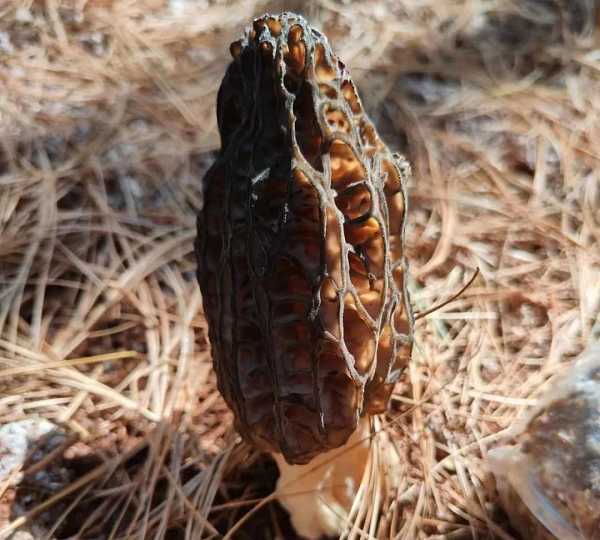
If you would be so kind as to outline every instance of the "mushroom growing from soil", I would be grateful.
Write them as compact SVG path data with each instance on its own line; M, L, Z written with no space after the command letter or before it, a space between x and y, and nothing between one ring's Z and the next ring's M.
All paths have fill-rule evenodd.
M558 376L546 390L537 403L511 431L515 444L494 449L488 453L488 462L496 478L501 500L514 526L528 539L590 540L600 538L600 343L588 349L564 374Z
M368 117L345 65L332 51L326 37L294 13L261 16L230 49L233 59L220 86L216 108L222 148L204 179L204 206L198 217L198 273L219 389L234 414L236 429L247 442L274 455L281 473L277 491L299 534L308 537L339 533L348 523L352 503L364 473L370 445L370 417L385 412L394 387L411 356L413 317L405 283L406 264L403 252L406 201L404 188L411 169L404 158L387 150ZM397 466L397 458L390 448L383 460L385 470ZM284 488L306 493L302 496L285 495Z

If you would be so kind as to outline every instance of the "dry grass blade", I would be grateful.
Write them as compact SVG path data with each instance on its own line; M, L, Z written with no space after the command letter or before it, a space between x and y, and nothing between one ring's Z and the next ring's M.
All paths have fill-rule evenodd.
M192 251L196 211L203 202L200 181L218 144L214 112L215 94L226 65L229 43L255 15L282 9L282 2L156 0L34 1L0 5L0 426L41 418L53 423L56 430L32 447L25 462L0 480L0 538L20 529L37 538L295 538L286 516L274 501L275 466L236 442L229 413L216 390ZM395 391L389 418L377 419L370 458L344 537L397 539L513 537L484 460L488 449L509 438L514 421L589 342L600 340L600 69L599 6L594 0L456 1L417 0L357 2L318 1L286 3L286 8L299 10L326 33L354 76L369 113L387 144L409 156L416 174L410 193L407 253L411 264L411 297L419 316L411 368ZM380 449L393 447L402 464L398 489L377 502L381 472ZM427 309L449 298L478 268L478 279L436 313L424 318Z

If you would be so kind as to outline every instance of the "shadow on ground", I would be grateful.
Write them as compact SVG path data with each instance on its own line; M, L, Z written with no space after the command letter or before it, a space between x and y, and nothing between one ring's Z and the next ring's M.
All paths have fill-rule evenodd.
M183 447L195 444L189 436L179 431L177 426L164 422L146 435L137 433L134 424L124 425L122 433L111 440L95 440L84 444L59 429L46 435L31 448L23 468L25 475L16 487L9 488L2 498L5 505L10 504L10 521L31 516L22 529L28 531L33 538L72 539L100 539L117 537L162 538L173 540L186 538L186 528L193 530L193 538L220 538L261 499L273 492L278 475L277 467L271 457L257 454L238 444L227 458L223 455L200 455L198 460L183 460ZM277 503L270 502L252 515L236 535L235 539L276 538L297 539L286 513ZM199 516L196 523L189 524L190 504ZM205 499L207 491L213 495L212 501ZM206 482L213 482L213 489L206 489ZM204 508L212 508L206 516L202 516ZM201 491L204 498L200 501L197 496ZM204 517L209 525L201 526Z

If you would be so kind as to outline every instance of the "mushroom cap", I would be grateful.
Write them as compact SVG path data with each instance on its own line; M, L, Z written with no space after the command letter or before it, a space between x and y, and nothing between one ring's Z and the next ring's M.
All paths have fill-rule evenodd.
M404 187L411 168L402 156L389 152L367 116L347 69L332 51L326 38L295 13L260 16L230 48L233 59L219 88L217 114L222 147L204 179L204 207L199 214L197 243L198 273L219 389L234 413L236 428L246 440L266 450L280 452L290 464L306 463L318 454L343 445L355 429L360 415L385 412L393 388L411 355L413 318L405 283L406 265L403 252L406 201Z

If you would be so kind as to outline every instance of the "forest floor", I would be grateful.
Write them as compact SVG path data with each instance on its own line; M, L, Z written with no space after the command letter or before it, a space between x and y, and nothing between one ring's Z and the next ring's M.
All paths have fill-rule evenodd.
M237 443L230 414L216 389L194 259L195 215L202 202L202 177L219 146L214 99L229 59L228 46L258 14L287 10L299 11L326 34L354 77L366 108L387 145L406 154L413 166L407 234L412 302L420 312L451 296L479 269L475 282L456 300L417 322L413 360L394 394L386 425L404 455L401 487L390 508L395 522L381 538L512 538L515 534L497 500L496 486L485 463L488 450L506 441L511 424L600 332L600 10L595 0L456 0L290 1L129 0L15 1L0 3L0 446L0 537L29 538L221 538L245 517L234 538L294 538L284 510L273 501L257 506L273 489L277 475L274 462Z

